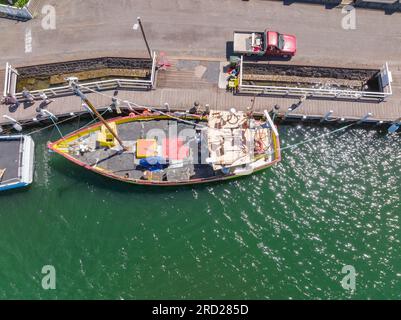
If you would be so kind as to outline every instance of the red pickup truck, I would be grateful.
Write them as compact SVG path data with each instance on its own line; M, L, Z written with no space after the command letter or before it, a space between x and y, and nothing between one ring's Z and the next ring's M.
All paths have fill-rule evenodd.
M283 34L276 32L267 30L263 32L257 32L235 31L234 34L234 53L249 55L268 56L276 56L291 57L295 55L296 51L296 37L292 35Z

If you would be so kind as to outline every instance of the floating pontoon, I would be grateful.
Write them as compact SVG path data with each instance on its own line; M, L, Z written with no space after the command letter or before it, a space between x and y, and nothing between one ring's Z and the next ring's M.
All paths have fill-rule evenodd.
M30 136L22 135L14 135L12 136L0 136L0 191L17 188L25 187L32 183L33 179L34 155L34 141Z

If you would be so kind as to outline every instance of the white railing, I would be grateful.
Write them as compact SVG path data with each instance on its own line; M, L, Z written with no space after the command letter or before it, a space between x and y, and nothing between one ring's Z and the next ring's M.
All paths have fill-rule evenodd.
M392 95L392 89L391 85L392 79L387 62L381 72L381 78L385 77L386 81L384 86L381 88L382 92L357 91L353 90L335 89L304 88L300 87L263 86L257 85L243 85L243 57L241 56L239 87L239 93L249 94L272 95L298 96L317 97L335 99L368 99L383 100ZM383 85L383 80L379 82Z
M3 96L6 97L8 93L8 81L9 77L8 72L9 68L9 64L7 61L6 65L5 74L4 85Z
M82 87L82 91L91 92L87 88L94 90L100 91L105 90L111 90L119 88L132 89L143 89L148 90L152 89L152 82L149 80L141 80L119 79L111 79L113 80L108 80L86 83L80 83L85 86ZM40 90L30 91L29 93L36 99L40 99L40 94L44 93L49 97L55 97L74 94L73 89L68 85L64 86L44 89ZM19 101L23 101L24 99L22 92L16 94L16 97Z
M156 52L153 52L152 66L151 75L151 79L152 89L155 89L156 81L156 75L157 69L156 71L157 61L157 57Z
M86 82L79 83L83 85L82 90L85 94L91 91L85 88L99 91L116 89L120 88L122 89L145 90L155 89L157 56L155 52L153 54L152 66L150 80L122 79L113 79L100 81L90 82L86 83ZM28 92L36 99L41 99L40 94L45 93L49 97L56 97L74 94L73 89L68 85L63 86L47 88L46 89L30 91ZM18 101L22 101L26 100L22 92L20 92L15 94Z
M5 73L4 86L3 95L4 97L8 95L8 94L15 95L15 94L17 79L18 72L7 62L6 65Z

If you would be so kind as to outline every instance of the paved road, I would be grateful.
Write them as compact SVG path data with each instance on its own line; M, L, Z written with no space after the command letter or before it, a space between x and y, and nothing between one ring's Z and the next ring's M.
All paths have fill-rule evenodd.
M0 66L8 61L16 65L75 58L81 55L117 54L122 55L146 55L145 47L139 32L131 29L137 16L142 17L152 49L165 51L167 55L176 57L195 56L222 60L226 54L226 42L231 40L233 29L261 30L266 27L297 35L299 44L298 55L293 59L292 63L304 63L352 65L379 65L388 60L396 71L401 70L401 14L386 15L381 11L357 10L357 30L343 30L341 26L343 15L340 9L327 10L322 6L299 4L284 6L281 2L256 0L247 1L233 0L110 0L41 0L55 6L57 13L57 30L48 31L41 29L41 15L29 22L23 23L0 19ZM25 53L25 31L29 27L32 31L32 53Z

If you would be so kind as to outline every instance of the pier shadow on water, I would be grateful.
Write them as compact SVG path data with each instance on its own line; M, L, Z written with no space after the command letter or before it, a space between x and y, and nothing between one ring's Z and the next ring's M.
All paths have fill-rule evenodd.
M175 186L150 186L128 183L110 178L91 171L72 163L56 154L52 154L49 164L52 169L63 176L73 181L65 184L62 188L59 188L58 192L60 196L76 189L78 183L84 183L89 184L106 191L113 190L113 192L124 193L138 193L147 194L150 192L160 194L166 194L181 191L190 191L196 188L196 190L201 191L206 189L211 186L221 184L228 184L233 182L231 181L240 181L246 179L250 176L244 176L231 180L215 181L206 183ZM254 175L261 174L264 170L252 174Z

